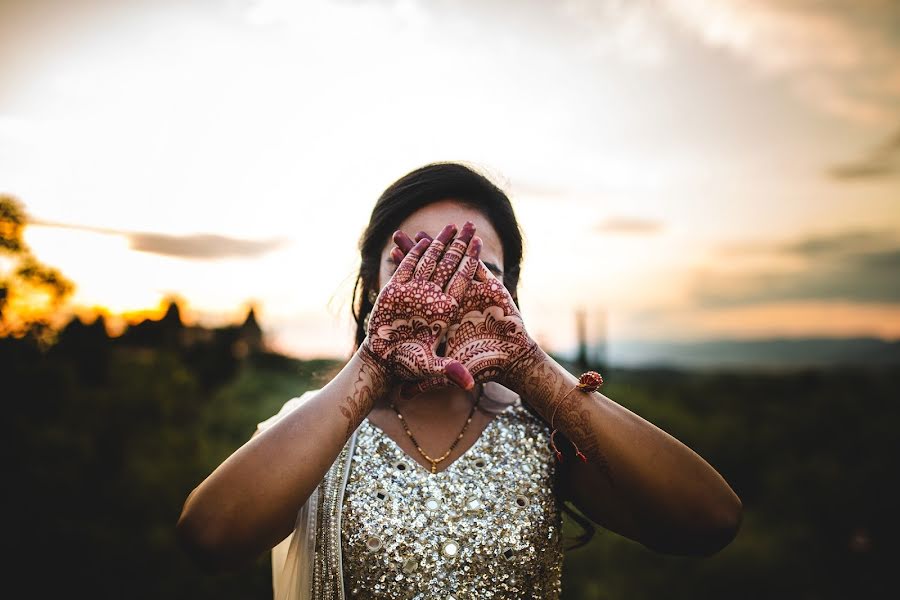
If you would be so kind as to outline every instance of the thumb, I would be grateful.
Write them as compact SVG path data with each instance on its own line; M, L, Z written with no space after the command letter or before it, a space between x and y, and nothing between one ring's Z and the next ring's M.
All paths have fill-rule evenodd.
M400 392L403 397L410 397L432 389L454 385L470 392L475 386L474 378L465 366L458 361L453 359L439 358L436 365L439 371L444 373L418 381L408 381L401 384Z
M471 391L474 387L475 383L474 378L467 368L463 364L456 360L452 359L443 359L443 363L444 372L448 380L457 385L464 390Z

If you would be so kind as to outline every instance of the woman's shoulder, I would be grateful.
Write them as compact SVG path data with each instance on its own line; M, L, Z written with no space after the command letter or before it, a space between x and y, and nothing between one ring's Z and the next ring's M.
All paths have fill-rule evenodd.
M288 399L282 406L277 413L258 423L256 431L259 432L273 425L317 393L320 389L313 389L305 392L299 396Z

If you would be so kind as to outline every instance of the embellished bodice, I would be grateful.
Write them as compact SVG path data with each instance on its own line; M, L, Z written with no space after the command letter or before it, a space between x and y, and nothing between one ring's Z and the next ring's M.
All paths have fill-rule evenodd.
M341 538L345 592L349 598L408 599L558 599L560 594L562 563L560 504L552 490L555 465L545 425L520 404L509 406L492 419L474 445L442 471L434 474L410 457L380 429L365 419L359 427L342 505Z

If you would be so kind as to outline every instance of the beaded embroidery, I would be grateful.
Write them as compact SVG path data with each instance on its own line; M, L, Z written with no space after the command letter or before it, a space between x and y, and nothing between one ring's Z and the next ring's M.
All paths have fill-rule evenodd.
M350 598L399 599L558 599L561 591L562 554L561 537L561 507L552 489L555 465L546 426L518 403L495 415L474 445L442 471L435 474L406 455L393 440L366 418L358 429L343 501L341 537L345 594Z

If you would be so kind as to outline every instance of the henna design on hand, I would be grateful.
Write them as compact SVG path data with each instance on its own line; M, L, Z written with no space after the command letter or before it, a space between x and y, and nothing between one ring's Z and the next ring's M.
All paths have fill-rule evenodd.
M446 250L443 257L437 265L431 278L434 283L442 288L446 288L448 283L457 269L463 262L463 258L465 254L472 236L467 236L465 230L458 238L454 240ZM473 271L467 280L471 281L474 271ZM462 297L451 294L458 299ZM471 231L474 236L474 228Z
M439 381L445 385L451 382L465 389L475 386L471 375L459 362L451 358L436 356L435 351L451 322L457 317L461 298L467 284L475 274L471 264L480 250L480 241L473 243L474 225L467 222L457 239L448 249L447 245L456 231L455 226L447 225L435 240L423 239L410 249L374 304L362 348L381 368L389 379L412 381L429 381L433 386ZM448 278L451 293L443 289ZM462 272L456 269L461 263L466 266ZM470 251L476 253L474 259L468 256Z
M477 261L474 281L466 287L461 304L459 321L451 323L448 332L448 355L458 360L467 367L478 382L494 379L516 392L539 412L549 422L549 411L554 402L568 393L572 387L559 369L525 331L521 316L511 296L502 283L493 276L481 261ZM602 451L599 438L591 424L590 414L583 404L591 399L591 393L578 391L567 396L556 409L555 423L565 435L575 442L593 465L600 470L612 486L613 481L608 459ZM399 232L393 237L398 247L392 250L393 255L403 255L416 245L406 234ZM416 235L417 242L431 240L423 231ZM418 385L418 389L427 388L427 383Z
M461 298L458 320L449 323L447 343L447 356L460 362L468 369L478 383L494 380L504 383L516 362L529 353L535 351L536 345L527 333L520 313L511 296L501 281L494 277L481 261L472 261L465 269L475 268L472 281L466 275L455 281L451 279L448 288L450 295ZM414 245L412 240L402 232L398 232L394 237L397 248L392 249L392 256L410 252ZM416 235L419 244L430 239L423 231ZM432 386L429 382L423 382L416 388L421 391Z
M534 352L536 345L525 329L521 314L503 283L491 274L479 260L473 282L467 287L461 303L458 322L451 323L448 331L447 356L459 361L469 369L476 381L480 383L493 380L509 384L513 366L530 352Z

